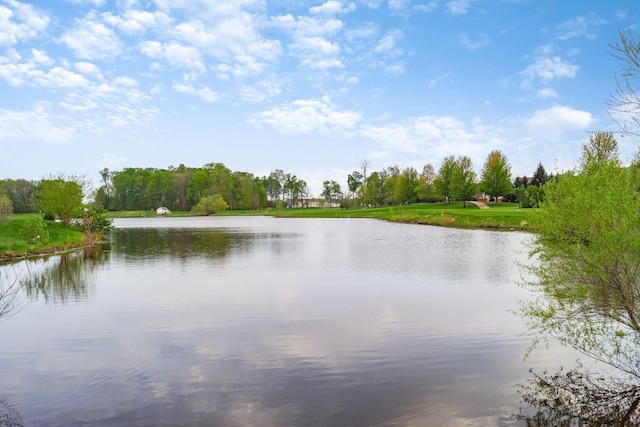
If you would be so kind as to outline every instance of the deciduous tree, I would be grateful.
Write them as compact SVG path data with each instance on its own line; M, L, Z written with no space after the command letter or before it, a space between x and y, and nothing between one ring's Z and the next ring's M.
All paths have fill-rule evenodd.
M455 162L451 179L451 194L455 199L463 201L463 206L466 207L466 201L472 198L476 191L476 174L473 170L472 160L467 156L459 156Z
M547 190L545 207L540 213L537 238L533 251L539 261L529 268L536 278L526 283L542 297L525 305L523 309L524 317L538 340L553 337L587 355L617 368L635 378L640 378L640 242L640 202L630 172L621 166L616 142L611 133L598 132L584 146L579 167L545 185Z
M47 215L52 215L58 218L63 226L68 226L73 218L79 217L82 212L83 204L83 190L86 184L84 177L74 175L67 177L61 173L59 176L41 180L39 184L38 193L38 203L39 209Z
M498 196L503 196L511 192L513 187L511 181L511 170L505 155L497 150L490 152L485 161L481 174L480 189L487 194L494 197L496 201Z

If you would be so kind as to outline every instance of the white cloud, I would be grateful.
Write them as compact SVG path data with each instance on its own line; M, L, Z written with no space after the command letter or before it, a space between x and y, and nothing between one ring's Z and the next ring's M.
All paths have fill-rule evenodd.
M361 120L360 114L353 111L338 111L326 96L319 100L297 100L287 105L259 113L250 118L248 122L256 126L266 124L270 125L283 134L308 134L314 132L327 133L351 129Z
M356 7L354 3L349 3L348 5L344 6L342 2L334 0L329 0L322 4L322 5L309 8L309 12L312 14L321 15L330 15L347 13L353 11Z
M450 13L457 15L466 14L473 0L452 0L446 4L447 7Z
M542 57L537 59L536 62L529 66L519 74L523 76L522 87L526 88L530 87L533 81L538 80L545 84L549 83L550 81L562 78L574 78L581 67L564 61L555 55L554 57Z
M150 30L160 30L167 31L171 22L171 18L163 12L156 11L152 12L141 10L127 10L123 16L118 16L109 12L101 14L104 21L110 25L116 27L125 34L143 34Z
M32 48L31 50L34 64L35 63L44 66L49 66L53 64L54 62L47 54L46 52L38 49Z
M47 15L36 10L32 5L24 4L14 0L4 0L8 7L0 5L0 46L10 46L22 41L34 38L45 32L48 27L50 20Z
M106 4L106 0L64 0L71 3L83 5L86 4L95 6L100 7L104 6Z
M90 12L85 19L77 20L73 29L64 33L61 39L76 56L83 59L109 59L120 54L122 50L122 47L119 39L115 32L103 24L97 21L97 17L94 12Z
M153 59L163 59L176 67L200 71L204 71L205 68L200 50L195 47L182 45L176 42L172 42L164 44L156 41L146 41L139 44L138 48L145 55Z
M465 34L460 34L460 40L461 44L470 50L475 50L482 47L489 45L491 41L488 35L484 34L478 35L476 39L472 40Z
M397 11L406 9L409 5L410 4L410 0L389 0L389 9L393 11Z
M526 122L530 130L550 139L557 139L567 132L571 131L582 130L586 131L593 122L593 118L590 112L576 110L566 106L555 106L548 109L536 111Z
M591 39L595 39L597 36L595 32L592 28L596 28L606 22L592 14L576 17L562 23L556 29L556 37L561 40L566 40L571 38L584 37Z
M38 104L30 111L6 110L0 110L0 138L0 142L8 142L41 141L51 143L63 143L71 141L75 134L75 129L61 124L62 122L61 118L53 116L49 113L45 104Z
M488 139L487 135L496 135L496 130L477 123L466 123L454 117L448 116L423 116L402 124L395 123L379 126L366 125L362 127L362 134L366 137L381 143L384 151L388 150L414 154L421 153L428 153L432 156L441 157L448 155L466 155L476 159L490 146L499 146L504 142L495 136Z
M176 83L171 87L176 91L180 93L197 96L206 102L214 102L219 99L219 95L207 87L196 89L193 85L185 83Z
M423 12L429 13L435 11L438 7L438 3L435 1L430 1L429 3L422 5L423 4L414 6L414 9Z
M384 36L379 40L374 50L375 53L385 55L389 57L396 57L402 55L403 52L402 49L397 47L398 41L404 37L403 30L395 29L390 31Z
M81 74L90 75L102 79L102 74L98 66L92 63L84 62L75 62L74 66L78 72L83 73Z
M546 88L538 91L537 96L537 98L542 99L546 99L557 98L558 96L557 92L554 90L550 88Z

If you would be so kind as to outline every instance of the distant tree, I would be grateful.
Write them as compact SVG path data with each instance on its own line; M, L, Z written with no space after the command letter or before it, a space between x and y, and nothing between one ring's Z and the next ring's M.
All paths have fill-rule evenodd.
M476 174L473 170L471 159L466 156L459 156L454 165L454 167L451 182L451 194L455 199L463 201L463 206L466 207L466 201L472 198L476 191Z
M424 166L419 178L419 184L417 190L417 197L423 200L429 201L434 198L435 194L435 180L437 176L434 168L431 163L424 164Z
M417 200L417 188L419 185L419 179L417 171L412 167L408 167L402 170L395 183L394 194L394 199L398 204L413 203Z
M354 171L352 174L348 175L347 180L348 187L350 192L352 196L352 200L355 199L355 194L358 189L362 185L363 175L361 175L358 171Z
M11 201L13 205L13 209L14 213L25 213L37 211L37 207L34 206L34 198L36 186L33 182L22 179L11 180L13 179L7 179L0 181L0 193L4 193Z
M368 206L379 206L383 204L384 197L383 188L383 179L378 172L373 172L366 180L364 185L363 192L363 203Z
M56 177L41 180L39 184L38 193L38 203L39 209L47 215L52 215L58 218L63 226L68 226L73 218L79 217L82 212L83 204L84 188L86 184L84 177L74 175L67 177L61 174Z
M452 195L452 182L454 173L456 166L456 161L454 156L449 156L444 158L442 163L438 171L437 177L434 182L435 187L440 194L444 197L447 203Z
M504 154L497 150L490 152L485 161L481 174L480 185L480 189L487 194L494 197L496 201L498 196L503 196L509 193L513 187L511 181L511 169Z
M542 163L539 163L534 173L532 180L532 185L535 185L539 187L543 186L546 182L547 178L547 175Z
M367 179L367 172L370 165L370 163L367 159L363 159L360 163L359 165L362 171L362 182L363 184L366 183Z
M332 205L333 200L337 200L342 193L340 185L334 180L327 180L323 182L323 191L321 195Z
M3 222L8 220L8 215L12 214L13 212L13 204L12 202L6 195L0 194L0 222Z
M216 212L228 209L229 206L220 194L213 194L215 195L206 196L201 198L200 202L196 205L195 210L198 214L205 216L215 214Z

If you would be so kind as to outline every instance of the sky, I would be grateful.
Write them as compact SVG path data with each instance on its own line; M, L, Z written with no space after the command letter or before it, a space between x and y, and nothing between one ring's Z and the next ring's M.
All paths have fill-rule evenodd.
M321 193L323 180L336 179L346 190L346 178L366 160L371 172L392 166L421 168L430 162L437 171L445 156L469 156L478 174L491 150L500 150L509 162L513 176L531 176L540 162L550 174L574 168L591 131L620 129L608 114L606 100L615 90L622 64L610 54L621 30L640 28L640 3L636 0L181 0L0 0L0 178L37 180L58 173L86 175L98 187L100 170L136 167L166 168L183 164L192 168L219 161L234 171L246 171L262 177L279 168L306 181L315 197ZM621 159L628 161L638 150L638 138L619 135Z

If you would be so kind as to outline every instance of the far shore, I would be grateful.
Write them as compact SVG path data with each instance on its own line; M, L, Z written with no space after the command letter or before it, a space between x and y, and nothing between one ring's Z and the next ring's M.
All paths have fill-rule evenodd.
M470 202L455 202L451 203L417 203L411 205L345 209L339 208L269 208L261 210L233 211L220 211L214 216L271 216L281 218L368 218L400 223L440 226L467 229L478 229L500 231L516 231L535 232L535 220L539 209L521 209L517 204L503 203L490 203L487 208L480 208ZM76 250L87 246L83 239L83 233L72 228L64 229L55 222L53 227L61 236L47 244L36 244L17 243L16 231L5 225L30 214L11 215L8 222L0 223L0 258L0 262L11 262L31 257L55 254L71 250ZM155 210L145 211L114 211L107 214L112 218L146 218L158 216ZM195 213L188 211L173 211L165 216L176 217L199 216Z

